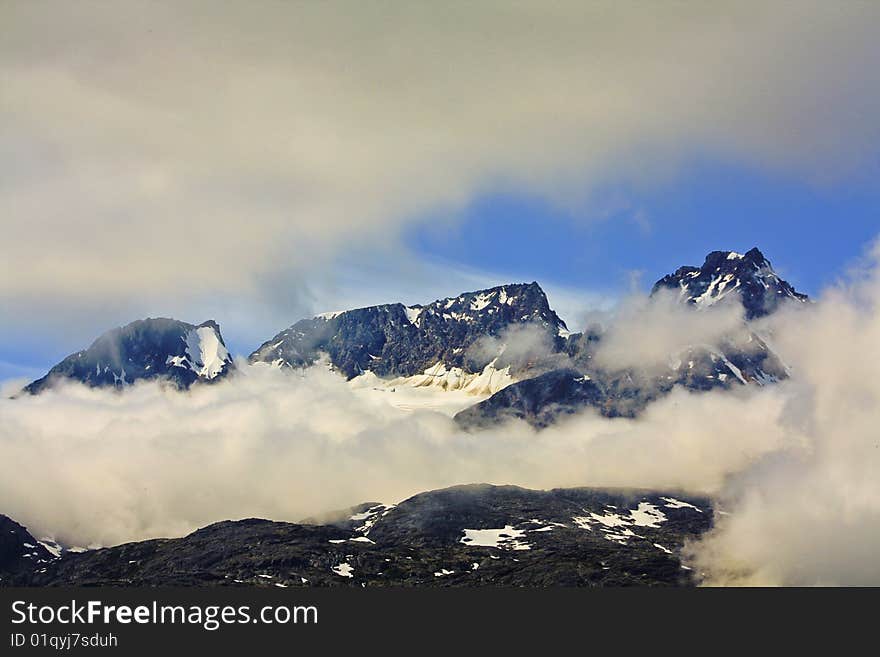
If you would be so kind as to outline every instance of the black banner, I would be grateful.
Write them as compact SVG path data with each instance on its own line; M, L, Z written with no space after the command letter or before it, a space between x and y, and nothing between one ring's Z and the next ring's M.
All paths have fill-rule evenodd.
M318 589L282 590L233 588L154 589L29 589L0 589L3 625L0 655L71 654L156 654L160 651L249 650L262 647L307 649L330 653L407 647L415 653L442 647L466 656L478 650L499 655L501 650L553 648L563 639L594 646L599 640L629 651L637 647L656 649L660 645L696 648L708 641L745 644L761 637L787 637L786 641L813 641L832 631L847 642L871 628L878 599L877 589L738 589L430 589Z

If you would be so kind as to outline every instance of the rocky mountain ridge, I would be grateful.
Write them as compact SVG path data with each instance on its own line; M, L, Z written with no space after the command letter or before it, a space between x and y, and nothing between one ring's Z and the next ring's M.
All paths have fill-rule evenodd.
M631 367L615 371L598 366L593 358L603 341L602 331L570 334L564 321L556 314L538 283L509 284L462 294L421 305L387 304L319 315L301 320L267 340L249 356L250 363L285 368L310 367L322 361L348 379L363 377L365 383L393 391L399 385L464 391L475 395L475 404L459 413L455 420L468 429L481 428L508 418L521 418L540 428L588 406L609 417L635 415L677 386L696 391L775 383L789 376L785 366L749 324L787 303L804 303L809 300L776 274L767 258L756 247L744 254L720 250L708 254L702 267L683 267L655 282L651 296L676 289L678 300L699 313L723 304L739 304L743 314L742 330L712 345L693 345L671 356L667 368ZM209 321L197 326L169 319L146 319L106 333L85 350L69 356L24 390L37 394L59 378L70 378L92 386L122 387L139 379L163 379L184 390L195 383L219 380L235 368L215 322ZM532 343L532 350L515 349L518 342Z
M179 539L155 539L55 557L45 554L37 561L19 556L15 568L0 567L0 585L53 586L191 586L335 587L416 586L687 586L696 583L694 570L682 561L682 547L712 527L713 509L708 499L656 491L580 489L531 490L510 486L467 485L423 493L397 504L364 503L345 512L329 523L285 523L254 519L218 522ZM4 552L8 564L18 553L27 554L37 542L24 531ZM0 517L2 527L13 521Z

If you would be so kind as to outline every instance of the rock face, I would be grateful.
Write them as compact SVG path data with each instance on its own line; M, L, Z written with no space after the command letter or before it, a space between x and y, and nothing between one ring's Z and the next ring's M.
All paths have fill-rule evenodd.
M43 568L17 575L14 583L37 586L82 585L146 585L151 586L240 585L292 587L305 586L546 586L693 585L693 573L680 559L684 541L696 538L712 526L713 512L709 501L672 494L632 490L562 489L542 492L509 486L470 485L419 494L395 506L370 502L351 509L331 524L290 524L256 519L213 524L181 539L152 540L76 554L68 553Z
M233 369L233 362L220 333L219 325L212 320L196 325L165 318L147 318L109 331L98 338L89 348L70 355L56 365L43 377L26 386L25 391L35 395L59 379L72 379L93 387L123 387L138 380L163 379L182 389L188 388L197 381L214 381L226 375Z
M652 294L663 288L677 291L682 300L699 308L726 301L739 301L743 306L746 319L750 320L765 316L773 312L784 302L807 302L809 297L798 292L787 282L778 277L768 260L756 247L744 254L728 251L716 251L709 253L701 267L685 266L679 268L675 272L660 279L653 287Z
M480 339L500 335L512 327L531 325L545 332L553 350L561 349L567 326L550 307L545 294L538 283L527 284L512 284L459 295L425 305L407 306L397 303L326 314L302 320L268 340L250 355L250 362L265 362L286 367L303 367L313 364L325 353L331 364L349 379L369 371L381 377L406 377L422 375L432 368L443 367L440 376L457 369L463 374L479 374L500 353L478 348Z
M29 533L26 528L4 515L0 514L0 585L9 585L22 580L26 581L46 568L46 565L55 559L55 555Z
M608 404L610 398L606 388L576 369L564 368L554 370L513 384L496 393L486 400L459 412L455 417L457 422L468 429L484 429L510 419L522 419L539 428L546 427L561 416L574 413L588 406L605 409L609 415L622 415L619 405Z
M787 378L786 368L761 339L748 332L745 339L740 341L728 340L716 348L690 347L681 353L664 369L608 371L593 366L588 353L578 352L572 362L576 367L559 368L511 384L485 400L459 412L454 419L463 427L470 430L487 428L508 419L521 419L538 428L544 428L564 416L573 414L586 407L593 408L606 417L635 417L650 403L669 393L676 385L694 391L726 389L743 385L765 385Z
M755 248L743 255L728 250L709 253L702 268L684 267L654 284L652 296L667 288L679 290L679 300L698 311L720 303L737 303L742 305L745 321L740 331L723 339L716 345L695 345L671 356L667 367L609 371L596 366L591 358L603 340L600 332L568 335L562 350L569 360L563 366L514 383L495 393L488 399L458 413L455 420L466 429L480 429L510 418L522 419L539 428L586 407L591 407L608 417L634 417L651 402L670 392L675 386L701 391L745 385L764 385L788 378L787 368L749 325L750 320L766 316L786 302L805 303L809 299L776 275L767 259Z

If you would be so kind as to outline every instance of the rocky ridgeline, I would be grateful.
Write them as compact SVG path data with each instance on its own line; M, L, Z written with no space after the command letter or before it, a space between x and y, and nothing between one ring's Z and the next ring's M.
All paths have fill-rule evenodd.
M347 379L369 374L370 381L461 390L488 398L460 412L455 420L468 429L486 427L509 418L521 418L540 428L588 406L609 417L638 415L647 405L678 386L697 391L773 383L787 377L786 367L748 323L777 310L784 302L803 303L808 299L779 277L758 248L744 254L728 251L711 252L701 267L682 267L655 283L653 296L664 290L677 291L678 299L698 312L727 303L743 308L743 330L713 345L694 345L671 357L667 368L637 367L611 371L598 366L592 358L602 342L601 332L570 334L537 283L505 285L462 294L423 305L388 304L324 314L297 322L264 343L249 356L250 363L265 363L284 368L309 367L323 360ZM196 326L170 319L145 319L105 333L87 349L69 356L25 389L36 394L63 377L94 386L123 387L140 379L161 379L185 390L194 383L217 381L235 368L215 322L211 321ZM540 352L514 358L509 343L517 331L532 331L531 340L541 344Z
M381 377L406 377L419 375L440 363L447 369L459 368L466 373L480 373L499 353L487 354L481 349L473 349L484 338L498 336L513 327L527 325L541 328L547 332L549 345L554 349L561 349L567 332L565 324L550 307L545 293L536 282L526 284L511 284L463 294L423 305L407 306L397 303L326 314L302 320L268 340L250 355L250 362L266 362L285 367L301 367L312 365L325 353L334 367L348 378L370 371Z
M369 502L349 510L328 524L284 523L253 519L215 523L183 538L151 540L47 558L45 563L17 563L12 570L0 571L0 584L38 586L248 586L281 587L322 586L530 586L683 586L695 584L695 573L682 559L682 546L711 528L714 513L708 500L675 494L631 490L561 489L543 492L507 486L470 485L419 494L395 506ZM29 535L19 540L10 554L27 553L26 543L37 545Z

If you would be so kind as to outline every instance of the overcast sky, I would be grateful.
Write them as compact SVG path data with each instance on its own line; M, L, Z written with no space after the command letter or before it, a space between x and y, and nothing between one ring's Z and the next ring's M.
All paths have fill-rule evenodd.
M838 275L880 230L880 71L879 4L854 2L618 3L379 3L51 2L4 0L0 13L0 378L33 375L113 326L150 314L196 322L215 317L235 351L247 351L306 313L394 299L417 302L508 279L541 281L568 320L586 306L610 303L640 272L643 286L681 264L698 264L709 249L761 247L795 285L812 293Z

